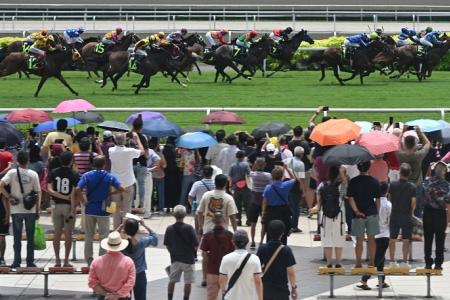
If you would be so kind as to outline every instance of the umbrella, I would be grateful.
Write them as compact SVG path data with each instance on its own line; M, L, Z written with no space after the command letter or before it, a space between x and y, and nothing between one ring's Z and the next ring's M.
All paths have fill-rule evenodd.
M208 134L212 136L214 136L214 133L209 129L204 128L188 127L184 127L186 128L182 128L182 134L186 133L201 132Z
M100 114L95 112L78 112L74 114L74 118L78 120L83 124L95 123L99 123L104 121L104 117Z
M220 124L224 125L231 124L243 124L244 122L243 118L233 112L222 110L223 111L219 111L211 113L205 117L203 119L203 123L206 124Z
M399 142L399 138L397 136L379 131L372 131L361 135L357 143L357 144L366 148L374 155L378 155L389 152L398 151L400 146Z
M128 124L132 124L139 114L141 114L142 118L143 121L146 122L152 120L165 120L166 118L165 116L158 112L148 111L143 111L143 112L131 114L127 119L126 122Z
M450 144L450 123L447 122L442 120L437 121L444 127L441 129L442 141L443 144Z
M213 137L206 133L200 132L195 132L191 133L187 133L179 137L177 141L177 146L179 147L191 149L196 149L206 147L208 147L212 145L217 144L217 142Z
M9 122L6 120L6 116L9 114L0 114L0 122Z
M373 127L373 124L371 122L365 121L355 121L354 123L360 127L361 127L361 133L367 133L371 131Z
M121 122L113 121L105 121L97 125L98 128L101 128L106 130L115 131L119 131L126 132L130 130L127 124Z
M445 127L439 121L428 119L418 119L416 120L410 121L405 124L408 126L418 126L424 132L429 132L438 131Z
M313 129L310 139L316 142L322 146L335 145L344 144L352 140L355 140L359 137L361 129L359 126L347 119L331 119L318 125Z
M348 165L355 165L361 162L367 162L375 158L369 153L367 149L361 146L355 145L343 144L345 145L338 145L332 148L325 153L322 157L323 162L328 165L339 165L343 164Z
M57 122L61 119L54 119L54 120L41 123L37 126L34 128L34 132L37 133L43 132L46 131L53 131L57 129ZM80 123L80 121L72 118L63 118L68 122L68 126L73 126Z
M7 146L12 148L13 147L20 146L23 139L23 134L17 129L12 125L8 123L0 123L0 138L6 140L6 142Z
M143 133L152 137L157 137L176 136L180 136L182 132L182 130L178 125L171 122L167 120L150 120L152 121L145 122L144 125L143 129Z
M288 124L284 123L264 123L259 127L254 130L253 129L252 136L256 139L264 138L267 132L270 136L277 136L284 133L288 132L291 128Z
M52 117L47 113L43 111L32 109L25 109L21 110L17 110L12 112L6 116L5 120L9 122L15 122L34 123L38 123L52 120Z
M53 111L55 113L63 113L84 112L95 109L96 107L86 100L82 99L76 99L74 100L69 100L63 101L60 103L58 105Z

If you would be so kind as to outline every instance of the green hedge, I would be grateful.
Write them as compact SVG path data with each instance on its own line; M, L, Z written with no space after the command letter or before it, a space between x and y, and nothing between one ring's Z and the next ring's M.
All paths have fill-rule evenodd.
M331 37L327 39L315 40L315 43L311 45L305 42L301 44L301 48L317 48L336 47L340 47L343 43L346 37L344 36L338 36L336 37ZM440 63L435 69L441 71L450 71L450 51L444 57ZM294 65L307 59L311 53L311 51L297 51L294 56L292 62ZM272 58L268 58L267 67L270 70L274 69L278 64L278 62ZM396 40L397 36L392 37Z

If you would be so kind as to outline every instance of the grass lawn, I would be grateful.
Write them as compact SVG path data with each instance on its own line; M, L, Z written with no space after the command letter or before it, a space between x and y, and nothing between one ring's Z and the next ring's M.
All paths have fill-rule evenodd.
M365 85L361 86L357 79L342 87L337 84L330 70L323 82L319 82L319 71L279 73L270 78L262 78L260 73L251 81L239 79L230 84L213 82L213 72L206 72L202 76L192 73L188 88L184 89L160 75L152 79L150 89L142 89L140 95L134 95L131 85L141 79L134 74L119 81L119 91L111 92L111 83L102 89L95 82L86 80L86 74L79 72L65 72L65 77L72 87L79 92L80 97L88 100L98 107L147 107L156 111L158 107L315 107L322 105L333 107L362 107L366 108L389 107L403 108L408 107L449 107L450 95L447 87L450 80L450 72L435 72L430 80L420 83L415 78L394 80L375 74L365 79ZM55 79L48 80L37 99L33 95L38 83L38 78L19 80L15 75L0 79L1 98L0 106L21 108L32 107L53 107L63 100L76 98ZM249 130L264 122L273 121L283 121L292 125L305 124L310 116L310 113L260 113L241 113L247 123L241 126L229 126L225 128L232 130L239 128ZM418 118L439 118L439 113L367 114L357 113L333 114L333 116L349 118L353 120L386 121L392 114L398 122ZM203 113L165 113L168 118L183 127L199 127ZM105 118L123 121L129 115L128 111L120 113L104 113Z

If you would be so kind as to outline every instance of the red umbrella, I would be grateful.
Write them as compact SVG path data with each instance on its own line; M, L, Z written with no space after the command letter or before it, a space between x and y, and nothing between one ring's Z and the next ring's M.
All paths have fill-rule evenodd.
M229 124L243 124L244 122L243 118L233 112L222 110L224 111L219 111L211 113L204 118L203 121L204 124L220 124L224 125Z
M34 123L38 123L42 122L51 121L52 117L47 113L43 111L32 109L24 109L22 110L18 110L14 111L7 115L5 119L10 122L15 122Z
M378 155L390 152L398 151L400 147L399 141L398 137L392 134L387 133L380 131L372 131L361 135L357 143L358 144L368 149L370 153L374 155Z

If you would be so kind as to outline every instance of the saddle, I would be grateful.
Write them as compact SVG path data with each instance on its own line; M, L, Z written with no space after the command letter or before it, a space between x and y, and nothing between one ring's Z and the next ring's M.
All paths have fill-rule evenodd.
M420 59L422 59L426 56L427 52L427 50L424 46L420 45L417 45L416 57Z
M100 55L104 54L104 53L109 51L109 49L114 45L108 45L101 42L98 42L96 46L94 51L95 53Z
M233 45L233 57L238 60L244 59L247 55L247 51L244 47L236 46L238 45Z
M27 68L30 70L36 70L42 67L43 65L43 59L40 59L33 55L28 55L28 57L26 61Z

